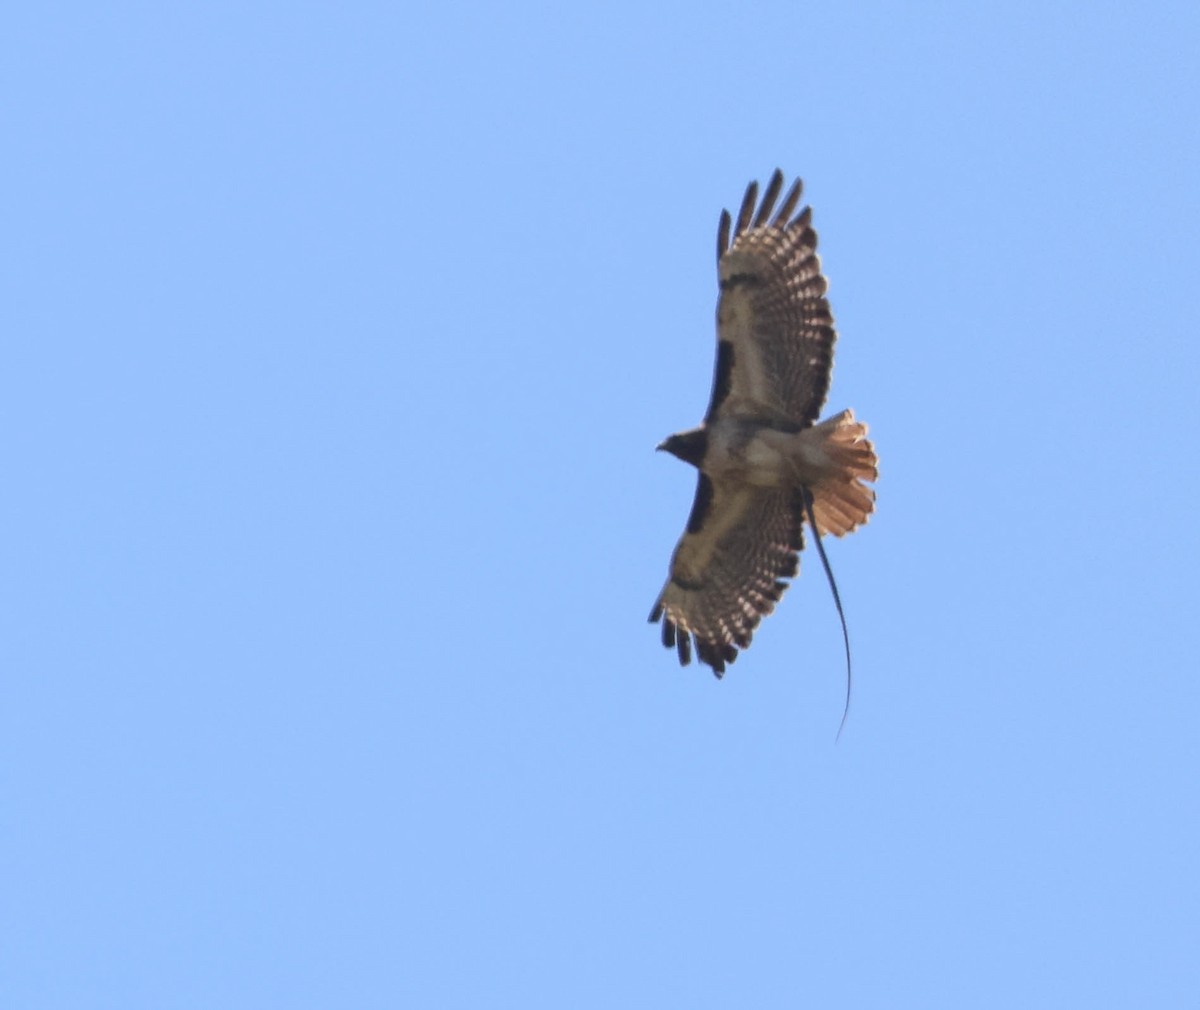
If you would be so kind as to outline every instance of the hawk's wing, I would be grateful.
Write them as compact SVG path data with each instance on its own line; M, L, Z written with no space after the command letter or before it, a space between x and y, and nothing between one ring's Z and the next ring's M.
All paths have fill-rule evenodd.
M815 422L828 391L836 333L825 293L827 287L816 252L817 236L811 225L811 207L795 213L801 194L801 181L797 178L772 217L783 183L782 173L776 169L756 213L757 182L748 186L736 223L725 210L720 217L718 240L718 267L720 294L717 316L718 350L711 401L705 419L710 422L717 417L751 417L798 430Z
M690 662L693 636L699 660L710 665L719 677L735 658L738 648L746 648L761 617L770 613L788 585L784 580L798 573L798 552L803 546L802 505L796 492L714 481L700 472L693 508L685 531L672 558L669 578L651 613L650 622L662 620L663 644L676 647L682 665Z

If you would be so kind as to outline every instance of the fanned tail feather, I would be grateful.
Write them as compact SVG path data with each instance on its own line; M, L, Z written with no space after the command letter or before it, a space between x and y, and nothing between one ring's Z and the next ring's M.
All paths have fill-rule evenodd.
M845 535L865 523L874 508L875 492L862 482L875 482L878 477L878 460L872 443L867 438L868 426L856 420L851 410L846 410L813 427L811 433L831 464L832 472L813 485L813 512L819 530L822 534Z

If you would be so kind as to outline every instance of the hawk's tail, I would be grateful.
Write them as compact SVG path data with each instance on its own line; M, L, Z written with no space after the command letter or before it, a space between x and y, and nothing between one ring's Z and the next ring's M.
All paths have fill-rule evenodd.
M851 532L866 522L874 507L875 491L861 483L878 479L878 462L873 445L867 438L867 425L856 420L851 410L846 410L813 427L811 432L832 466L829 475L821 479L810 489L813 496L813 512L820 533L841 536Z

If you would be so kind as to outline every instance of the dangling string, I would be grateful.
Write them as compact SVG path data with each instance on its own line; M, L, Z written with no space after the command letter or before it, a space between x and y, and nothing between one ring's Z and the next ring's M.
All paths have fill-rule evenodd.
M839 591L828 561L814 515L812 494L807 487L801 486L800 490L811 531L830 586L842 627L845 648L847 672L845 701L843 714L836 739L840 740L841 733L844 728L848 715L851 693L852 676L850 646L847 627Z

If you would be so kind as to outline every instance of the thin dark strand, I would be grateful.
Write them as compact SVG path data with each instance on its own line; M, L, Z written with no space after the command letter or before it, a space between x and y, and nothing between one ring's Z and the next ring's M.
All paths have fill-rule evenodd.
M848 716L850 702L852 681L851 654L847 626L839 591L825 552L813 511L812 495L808 488L802 486L801 493L806 513L823 567L830 586L842 627L845 648L847 673L846 680L846 691L843 715L839 727L836 739L839 740Z

